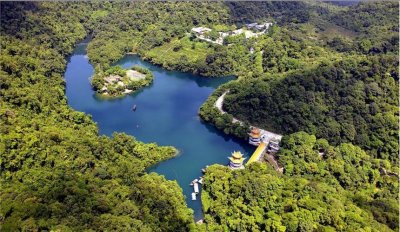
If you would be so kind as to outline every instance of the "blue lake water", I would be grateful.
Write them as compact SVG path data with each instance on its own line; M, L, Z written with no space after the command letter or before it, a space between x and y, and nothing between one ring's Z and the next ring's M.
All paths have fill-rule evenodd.
M146 67L154 73L154 81L152 85L132 94L119 99L103 100L96 98L95 94L90 85L90 79L94 70L86 55L86 43L78 44L69 60L65 74L67 96L69 105L76 110L90 114L98 125L101 134L111 136L113 132L124 132L135 137L139 140L145 142L155 142L160 145L170 145L176 147L180 152L179 156L161 163L151 168L148 172L156 172L171 180L176 180L183 190L188 206L194 210L195 220L202 217L200 198L193 202L190 195L194 191L189 184L192 180L201 176L201 169L208 165L218 163L224 165L228 163L227 157L235 150L242 151L248 158L255 149L243 141L231 138L218 131L213 127L201 121L198 115L198 110L212 92L220 85L233 79L229 77L215 78L207 78L187 73L169 71L145 61L134 55L128 55L116 63L126 68L136 65ZM134 112L130 109L136 104L138 109Z

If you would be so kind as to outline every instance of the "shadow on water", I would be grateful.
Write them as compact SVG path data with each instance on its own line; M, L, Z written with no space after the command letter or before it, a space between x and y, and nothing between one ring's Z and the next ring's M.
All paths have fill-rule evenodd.
M93 74L93 68L88 59L85 51L87 44L77 44L73 55L69 58L65 75L68 104L75 109L92 115L93 120L97 123L100 133L109 136L116 132L123 132L133 136L146 143L155 142L160 145L168 145L176 147L180 152L178 156L160 163L148 169L148 171L164 175L166 179L177 181L181 187L186 198L187 205L194 210L195 220L202 218L202 208L200 200L193 201L189 198L193 190L189 184L192 180L201 176L201 169L207 165L218 164L226 165L228 161L227 157L235 150L243 152L248 158L255 149L244 141L227 136L213 126L205 123L198 118L198 110L212 92L220 85L234 79L233 77L207 78L192 74L166 70L141 59L136 55L127 55L114 64L127 68L137 65L145 67L152 71L154 76L153 84L134 93L120 98L105 100L96 96L90 85L90 78ZM137 110L133 112L131 107L137 104Z

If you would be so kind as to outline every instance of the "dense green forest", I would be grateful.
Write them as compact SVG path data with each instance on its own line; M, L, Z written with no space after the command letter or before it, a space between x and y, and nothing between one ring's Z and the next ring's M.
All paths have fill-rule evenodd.
M351 144L341 144L335 147L329 145L326 140L317 140L315 136L300 132L284 137L282 144L282 148L279 153L279 160L283 165L286 171L284 175L277 173L273 168L263 164L253 163L244 170L230 171L228 167L214 165L207 169L202 196L203 207L205 211L207 224L203 229L207 231L377 231L398 231L398 183L397 168L392 169L390 162L379 159L374 159L358 147ZM382 175L382 169L392 170L396 175ZM319 155L320 149L324 149L325 154Z
M263 128L269 128L285 134L303 130L315 135L320 138L326 138L334 144L349 142L362 146L377 157L397 161L398 157L398 81L398 59L394 56L387 56L362 58L355 57L331 64L324 64L312 69L290 74L281 79L267 79L263 81L255 80L244 82L240 85L233 85L229 94L226 98L226 110L233 113L237 117L255 123Z
M183 2L170 3L162 2L155 2L133 3L126 2L122 3L109 5L105 4L99 9L95 11L90 15L96 19L96 26L93 32L93 37L91 42L88 47L88 54L92 62L102 68L121 58L127 52L134 52L140 54L143 58L147 58L147 53L153 49L177 39L183 38L188 31L194 26L199 25L223 23L229 18L228 10L223 7L223 4L217 3L209 3L195 2L191 3ZM172 52L171 50L165 50L161 53L167 53Z
M252 72L240 72L238 80L224 85L212 94L200 110L200 116L228 134L246 138L246 130L250 124L285 134L296 133L283 137L281 150L277 155L278 161L284 168L284 175L279 175L269 166L255 164L243 171L228 172L226 167L215 166L206 174L204 190L202 196L207 224L203 229L221 231L398 231L398 116L398 88L399 82L398 63L398 3L362 3L347 7L338 7L327 4L314 4L307 7L309 15L306 21L293 23L279 22L280 27L267 37L258 40L259 50L263 51L261 65L257 76ZM229 114L221 114L214 106L216 99L228 90L223 107ZM257 7L246 4L247 11L238 7L238 16L260 11ZM233 117L243 120L246 125L231 122ZM267 7L264 2L260 7Z
M285 134L302 130L328 140L333 144L348 142L361 146L375 157L387 159L397 163L398 157L398 83L399 79L398 68L398 26L397 3L364 3L341 9L336 7L312 6L308 23L298 23L280 27L267 38L260 38L258 42L259 49L263 51L259 68L249 72L241 72L240 80L220 88L230 90L223 105L225 110L245 122ZM231 124L228 115L220 115L212 107L212 102L207 101L200 111L202 118L215 124L229 133L243 135L242 130ZM218 91L211 96L214 100L223 91Z
M346 6L308 2L99 2L95 3L1 2L0 111L0 186L0 231L338 231L398 231L398 77L398 3L363 3ZM67 104L63 75L68 57L75 44L89 36L88 56L97 73L105 72L126 53L137 53L143 58L169 69L192 72L211 77L234 75L239 78L222 86L214 92L200 110L200 116L226 133L245 138L250 124L285 134L277 158L284 168L284 174L278 174L266 164L253 164L241 171L231 172L225 167L216 165L208 168L202 193L205 224L198 226L194 224L192 211L186 206L184 197L178 184L154 173L145 173L147 167L176 155L176 149L143 143L128 135L117 133L110 137L100 136L96 125L89 116L71 109ZM189 32L192 27L205 26L217 31L242 27L246 22L274 22L267 33L256 38L232 37L222 45L208 43L194 38ZM214 105L216 99L228 89L223 107L229 114L221 115ZM234 117L244 120L244 125L230 123Z
M170 158L177 154L173 147L159 147L155 144L144 144L125 134L114 134L113 138L99 136L97 126L89 116L71 109L67 104L65 96L63 75L67 56L72 50L75 43L92 31L95 24L86 14L103 5L75 3L11 3L1 2L1 79L0 83L1 125L0 139L1 169L0 196L1 200L0 221L1 231L179 231L187 231L194 226L191 210L187 208L181 189L176 182L167 180L155 174L145 174L145 168L162 160Z

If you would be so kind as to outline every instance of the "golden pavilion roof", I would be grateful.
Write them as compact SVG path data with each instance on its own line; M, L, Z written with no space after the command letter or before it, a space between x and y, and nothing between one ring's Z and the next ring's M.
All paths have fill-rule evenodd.
M240 159L244 156L243 155L240 151L235 151L232 153L232 157L235 159Z
M242 158L237 159L230 157L229 157L229 160L234 163L238 164L243 163L243 161L246 159L242 157Z

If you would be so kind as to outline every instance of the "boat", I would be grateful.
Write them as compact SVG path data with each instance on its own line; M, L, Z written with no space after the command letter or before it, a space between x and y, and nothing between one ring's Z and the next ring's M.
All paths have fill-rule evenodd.
M194 179L190 184L190 186L193 186L195 182L196 184L198 181L198 179Z
M194 191L197 195L199 192L199 186L197 182L195 183L194 184Z
M206 167L202 169L201 170L204 175L206 173L206 169L210 166L208 165L206 165Z
M201 219L197 221L197 222L195 223L200 225L204 223L204 219Z
M196 200L196 193L192 192L191 196L192 198L192 200Z
M134 106L133 104L132 111L136 111L137 105L135 104Z
M203 184L203 177L200 177L199 181L198 182L198 183Z

